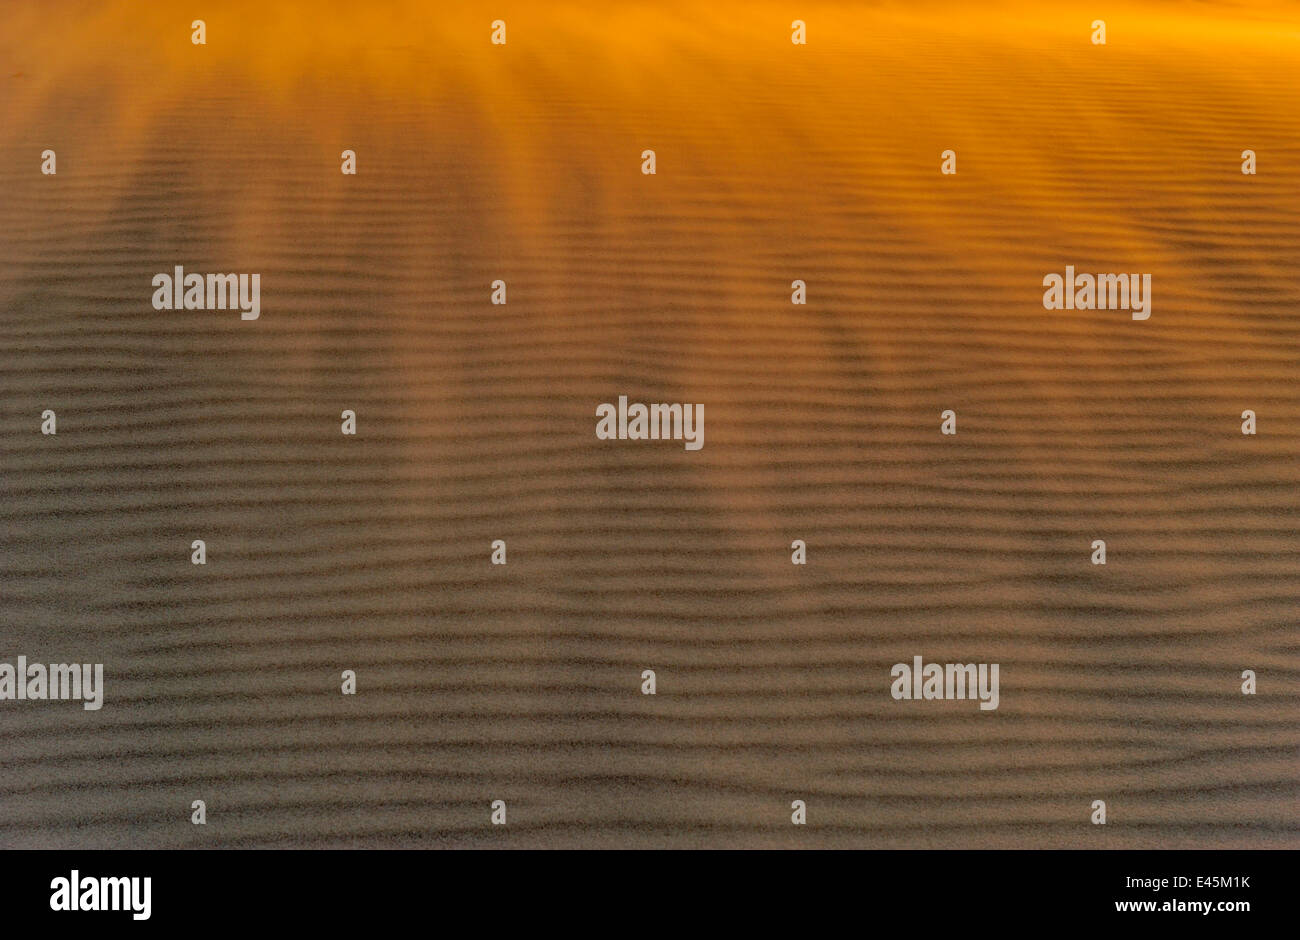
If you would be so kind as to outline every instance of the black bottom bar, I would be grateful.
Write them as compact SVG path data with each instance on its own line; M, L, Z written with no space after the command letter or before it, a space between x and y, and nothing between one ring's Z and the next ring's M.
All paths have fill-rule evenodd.
M281 926L295 929L438 927L460 932L507 927L583 926L612 935L655 936L713 925L731 932L748 923L763 929L874 930L887 923L937 936L963 936L994 929L1102 922L1139 929L1238 929L1260 915L1278 920L1287 914L1295 857L1291 852L918 851L914 852L659 852L197 851L47 852L13 851L0 854L5 924L39 922L44 927L115 930Z

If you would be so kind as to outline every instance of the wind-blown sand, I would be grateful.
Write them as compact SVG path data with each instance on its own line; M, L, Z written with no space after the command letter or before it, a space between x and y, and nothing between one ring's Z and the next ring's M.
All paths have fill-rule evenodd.
M1108 45L1088 41L1097 4L799 4L810 44L791 45L788 3L496 4L429 15L418 2L396 12L303 2L160 10L166 4L19 3L0 11L0 442L0 660L104 662L106 704L0 702L0 845L15 847L350 846L1299 847L1300 522L1300 12L1292 4L1108 3ZM618 397L706 405L705 447L596 440L595 405ZM1001 663L1001 706L892 700L889 668L912 660ZM152 309L150 278L180 264L195 272L260 272L262 315ZM1081 271L1151 273L1153 314L1043 310L1041 279L1070 263ZM488 825L490 800L508 802L509 826ZM208 45L188 41L195 15L207 15ZM359 695L339 695L341 670L357 670ZM791 800L808 801L808 826L790 826ZM790 565L791 540L807 540L809 565ZM357 437L338 433L343 408L358 412ZM58 176L39 174L42 149L57 150ZM942 410L958 412L958 436L939 435ZM508 45L488 44L495 17L508 21ZM192 539L207 540L208 565L189 564ZM508 541L508 566L487 563L496 538ZM1108 802L1108 825L1089 825L1092 800ZM958 175L940 176L940 152L957 151ZM644 668L658 671L658 695L639 694ZM1239 694L1245 668L1258 671L1259 695ZM38 433L45 408L58 412L58 436ZM508 305L488 303L495 278L508 281ZM1258 436L1240 434L1242 410L1258 412ZM207 801L208 825L189 824L192 800ZM358 175L339 173L340 151L358 153ZM794 278L808 282L807 306L789 303ZM658 175L640 174L644 148L657 150ZM1258 152L1258 176L1239 172L1245 148ZM1107 540L1108 565L1088 563L1096 538Z

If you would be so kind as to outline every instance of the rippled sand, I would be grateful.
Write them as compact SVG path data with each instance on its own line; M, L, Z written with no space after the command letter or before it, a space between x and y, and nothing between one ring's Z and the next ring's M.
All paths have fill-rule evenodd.
M810 44L791 45L789 4L470 4L453 11L304 3L205 3L208 45L189 43L191 13L155 4L6 4L0 16L0 369L2 660L104 662L106 704L0 702L0 846L75 846L1300 847L1297 484L1300 480L1300 12L1292 5L1143 2L1097 6L800 3ZM706 447L595 440L595 404L618 397L706 403ZM894 702L888 668L912 659L1001 663L1001 704ZM180 263L193 272L261 272L262 315L151 309L151 277ZM1080 271L1152 273L1153 314L1043 310L1041 279L1070 263ZM506 829L487 824L491 799L509 803ZM358 437L339 435L342 409L358 411ZM505 569L487 564L495 538L510 545ZM639 695L642 669L658 671L659 695ZM958 436L939 435L940 411L957 410ZM37 433L43 409L58 411L57 437ZM193 538L208 541L207 567L188 563ZM808 801L808 827L789 825L794 798ZM1108 826L1088 824L1093 799L1108 801ZM1087 563L1094 538L1109 543L1105 568ZM807 540L809 565L790 565L791 540ZM487 42L495 17L508 20L507 46ZM58 151L58 176L38 173L44 148ZM1238 692L1244 668L1259 672L1258 696ZM191 800L208 802L208 826L189 824ZM339 174L342 149L358 152L358 176ZM493 279L509 282L507 306L488 303ZM339 672L351 668L361 694L339 695ZM790 304L792 279L807 280L808 305ZM1088 41L1096 16L1107 18L1107 46ZM1245 408L1259 413L1259 435L1239 433ZM639 173L644 148L657 150L658 175ZM952 148L958 175L939 175L940 152ZM1246 148L1258 152L1258 176L1239 172Z

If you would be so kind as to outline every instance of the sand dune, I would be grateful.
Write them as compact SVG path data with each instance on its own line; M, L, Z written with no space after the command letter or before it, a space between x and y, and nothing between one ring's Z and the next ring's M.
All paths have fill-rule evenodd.
M104 662L105 707L0 702L0 846L1300 847L1300 649L1297 645L1300 307L1300 16L1292 5L1121 3L1107 7L1108 45L1088 42L1094 11L1029 4L802 4L810 44L790 44L788 7L773 4L471 5L430 18L417 3L382 13L358 4L207 3L208 46L190 44L188 19L149 4L108 4L97 14L57 1L0 12L0 240L3 658ZM617 397L707 404L705 448L595 440L594 406ZM891 700L888 668L912 658L1001 663L1001 707ZM261 272L262 313L152 310L149 278L170 269ZM1065 267L1153 275L1152 315L1043 309L1041 279ZM510 805L506 829L487 825L492 798ZM360 695L339 695L340 670L357 670ZM507 567L488 565L490 541L509 542ZM495 17L510 23L506 47L487 42ZM788 823L794 798L810 805L806 829ZM343 408L358 412L357 438L338 433ZM659 694L638 694L642 669L658 671ZM1108 826L1088 824L1093 799L1108 801ZM59 413L57 437L37 433L45 408ZM790 565L791 540L807 540L809 565ZM191 800L208 803L209 825L189 825ZM38 173L44 148L58 151L58 176ZM1244 668L1259 672L1258 696L1238 692ZM942 410L958 412L958 436L939 435ZM207 540L209 564L188 563L193 538ZM488 303L493 279L509 282L508 305ZM338 172L343 148L358 152L357 176ZM958 175L938 174L943 149L957 151ZM1108 565L1088 564L1095 538L1108 541ZM639 173L642 149L657 150L657 176ZM1258 152L1259 175L1240 173L1242 149ZM1242 410L1258 412L1259 435L1240 434ZM808 305L790 304L792 279L808 282Z

